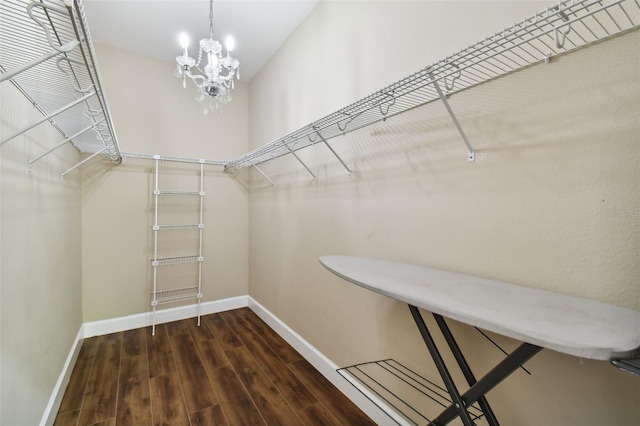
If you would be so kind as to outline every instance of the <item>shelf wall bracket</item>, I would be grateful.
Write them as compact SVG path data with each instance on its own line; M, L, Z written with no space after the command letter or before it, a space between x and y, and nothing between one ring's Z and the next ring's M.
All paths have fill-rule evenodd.
M352 172L342 159L328 143L325 138L321 135L320 131L318 130L314 127L312 127L318 136L327 147L332 153L339 161L346 170L347 170L349 179L352 175Z
M32 165L38 161L66 144L79 136L92 129L95 125L90 125L73 135L67 138L62 142L41 155L33 160L29 160L28 170L31 171ZM95 123L98 124L100 123Z
M275 182L272 181L259 167L252 162L251 161L251 165L260 173L265 178L274 186L276 186Z
M64 176L77 168L81 166L85 163L89 161L98 155L104 152L107 148L106 147L101 150L91 155L78 163L64 172L62 174L61 178L64 179Z
M83 102L96 94L96 92L91 92L86 95L46 116L29 126L16 133L1 141L0 142L0 146L12 139L19 136L37 126L42 123L75 106Z
M428 72L429 76L439 96L462 138L468 150L468 156L467 158L469 162L475 162L475 152L473 148L470 144L465 133L464 132L448 102L448 101L435 77L433 72Z
M317 182L317 177L310 169L298 156L294 151L293 149L288 146L288 144L284 143L284 144L290 152L302 165L312 176L314 182Z

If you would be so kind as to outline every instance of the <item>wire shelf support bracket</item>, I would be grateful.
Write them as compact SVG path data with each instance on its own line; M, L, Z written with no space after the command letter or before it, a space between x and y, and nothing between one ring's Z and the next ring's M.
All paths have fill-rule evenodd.
M475 159L475 152L468 140L466 135L463 130L455 114L450 106L448 101L439 84L432 72L430 72L429 75L436 90L440 98L459 133L462 139L468 150L468 154L467 158L469 162L473 162ZM445 85L447 89L452 90L455 79L459 78L460 74L452 80L451 86L448 86L445 79Z
M342 165L346 170L349 178L353 175L351 170L342 159L336 152L322 135L320 131L314 128L314 131L315 129L317 135L320 139Z
M251 164L260 174L272 184L272 186L276 186L276 183L265 174L257 165L253 164Z
M107 155L114 163L119 164L122 159L110 113L102 87L94 50L81 0L50 0L46 2L26 0L5 0L0 3L0 85L10 81L30 102L42 114L43 118L1 141L1 145L48 121L63 134L65 142L47 153L53 152L61 145L71 142L80 153L94 154L100 152ZM88 124L93 132L85 131Z

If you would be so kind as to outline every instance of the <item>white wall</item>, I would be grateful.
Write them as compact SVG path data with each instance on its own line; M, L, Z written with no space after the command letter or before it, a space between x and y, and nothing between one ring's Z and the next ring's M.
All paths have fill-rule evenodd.
M27 169L28 161L61 142L62 135L46 122L0 147L0 424L5 425L31 425L38 424L82 322L81 250L80 225L80 172L69 173L62 181L61 173L79 161L79 155L75 148L67 146L56 151L34 165L31 174ZM0 140L42 117L11 83L5 82L0 87Z
M261 167L278 184L274 188L260 175L253 172L250 205L250 294L335 362L342 366L391 356L428 375L436 375L406 306L346 283L321 268L317 258L328 253L367 256L415 263L575 295L640 310L639 277L640 228L637 215L611 216L611 212L640 210L638 135L640 131L639 34L634 32L531 68L453 96L449 100L479 157L473 165L466 161L466 150L442 105L435 103L330 142L355 173L351 180L334 157L320 146L303 151L303 157L319 176L318 184L293 158L275 160ZM545 7L544 2L321 2L250 84L251 147L256 147L325 115ZM560 424L565 425L636 424L640 419L637 404L640 380L603 362L587 361L545 350L528 364L533 376L517 373L489 394L499 418L505 424ZM498 361L500 354L473 330L454 323L464 349L474 354L473 368L482 372ZM506 349L514 348L517 342L496 337Z
M36 163L32 173L27 172L27 161L61 141L61 135L49 125L44 124L1 147L0 250L1 352L0 357L1 384L0 425L30 425L38 423L82 322L113 318L149 311L152 205L152 161L126 159L118 167L99 157L61 179L59 174L81 160L78 152L68 145ZM121 147L125 151L210 159L229 159L248 150L248 87L241 82L234 91L234 101L226 107L223 116L202 114L202 105L194 100L194 90L183 90L180 81L173 77L173 65L98 45L97 50L101 73ZM205 219L203 302L248 294L248 197L246 188L216 167L207 167L205 175ZM35 120L40 116L9 82L0 85L0 139ZM161 181L167 189L184 190L198 186L197 168L183 165L169 166ZM143 78L130 70L146 70ZM172 218L180 223L180 212ZM185 242L177 237L177 246Z
M101 45L96 45L102 78L122 151L216 160L226 160L246 152L248 144L248 89L245 83L238 84L232 94L235 99L226 106L222 117L216 114L202 115L203 104L195 102L195 86L182 89L182 81L173 76L175 64L160 61ZM83 168L82 204L83 276L83 318L85 322L118 317L150 311L150 293L152 286L152 272L149 260L153 257L152 225L153 221L153 161L125 159L122 164L114 167L102 161ZM248 196L245 188L217 167L207 166L205 176L203 302L248 294ZM199 187L198 166L162 162L160 189L195 190ZM161 211L172 210L171 223L197 223L197 214L194 221L194 200L172 200ZM176 280L163 288L188 287L196 283L193 270L187 266L181 269L169 267ZM193 247L194 232L166 231L167 242L188 251ZM188 203L192 208L182 209Z

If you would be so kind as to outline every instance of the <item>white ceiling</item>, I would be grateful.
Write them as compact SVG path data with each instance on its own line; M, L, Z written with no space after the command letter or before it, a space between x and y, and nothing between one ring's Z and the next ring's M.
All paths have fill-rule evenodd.
M191 40L189 54L197 58L197 40L208 36L209 26L209 0L83 0L92 41L170 62L182 52L177 37L182 32L187 32ZM319 0L214 0L214 38L221 42L230 34L234 37L236 44L233 54L240 62L240 73L242 80L249 81L291 33L314 8Z

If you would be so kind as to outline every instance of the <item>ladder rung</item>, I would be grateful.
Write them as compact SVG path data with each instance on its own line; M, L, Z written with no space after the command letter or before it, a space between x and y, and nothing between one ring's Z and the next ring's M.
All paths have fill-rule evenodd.
M176 224L174 225L154 225L152 226L153 230L172 230L193 229L203 229L205 225L201 224Z
M189 263L196 262L201 262L204 260L203 257L197 256L182 256L180 257L174 257L155 259L151 260L153 266L157 266L171 264Z
M182 300L201 297L198 291L198 287L189 287L185 288L175 289L170 290L158 291L155 295L155 300L153 292L150 295L153 304L154 299L157 304L167 303Z
M173 195L192 196L204 196L204 192L194 191L176 191L162 190L153 191L155 195Z

